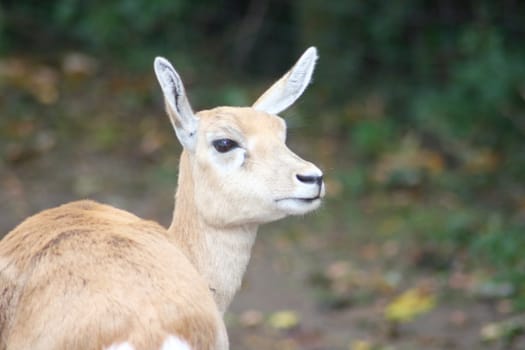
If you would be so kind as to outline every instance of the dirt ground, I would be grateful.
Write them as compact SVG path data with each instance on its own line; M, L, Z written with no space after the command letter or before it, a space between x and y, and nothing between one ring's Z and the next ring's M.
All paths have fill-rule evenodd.
M366 244L359 241L366 229L366 218L354 227L339 227L332 223L339 218L329 213L332 207L329 201L319 213L303 218L293 218L261 228L243 286L226 317L232 349L295 349L314 350L427 349L525 349L525 337L514 336L510 342L499 336L492 341L483 341L483 329L494 322L514 317L504 299L477 298L462 288L450 288L450 275L407 265L403 243L366 240ZM6 233L28 214L72 200L89 197L125 209L145 218L157 220L168 226L172 209L177 155L163 166L174 167L172 171L159 170L159 164L128 153L83 152L72 147L50 151L46 155L3 166L0 171L0 233ZM437 302L430 310L407 322L392 322L385 319L384 308L402 291L415 286L428 290L436 297ZM334 283L342 282L342 287L333 287Z

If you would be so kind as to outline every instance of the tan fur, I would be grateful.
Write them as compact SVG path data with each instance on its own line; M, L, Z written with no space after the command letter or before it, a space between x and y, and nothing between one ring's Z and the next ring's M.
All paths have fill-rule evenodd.
M220 107L194 114L188 102L179 76L167 60L157 57L154 67L166 100L166 108L179 140L184 147L180 162L179 177L173 220L168 230L153 222L143 220L125 211L90 201L79 201L44 211L27 219L0 241L0 350L49 349L101 349L124 344L138 350L159 349L170 336L187 343L194 350L227 350L228 340L222 316L241 284L259 225L290 215L300 215L318 208L325 191L321 172L315 165L298 157L285 146L286 127L283 119L263 111L269 105L275 113L291 105L309 83L317 55L314 48L309 48L290 72L259 99L255 107ZM224 139L234 140L238 146L226 152L216 150L213 142Z
M1 267L0 311L0 349L101 349L119 341L129 341L138 349L158 349L168 334L176 335L188 342L195 349L214 349L222 322L205 283L189 262L166 237L166 230L155 223L143 220L127 212L89 201L79 201L48 210L29 218L8 234L0 244ZM13 271L23 272L13 275Z

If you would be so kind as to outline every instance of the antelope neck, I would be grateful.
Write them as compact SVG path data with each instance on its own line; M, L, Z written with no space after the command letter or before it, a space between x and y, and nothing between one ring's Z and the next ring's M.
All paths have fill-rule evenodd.
M175 206L172 223L168 229L168 233L198 271L208 283L220 311L224 313L228 307L233 297L241 285L242 279L251 255L252 247L256 237L258 225L248 225L228 227L216 227L207 223L200 217L195 204L194 191L194 182L189 167L188 156L184 150L180 162L178 186L176 194Z

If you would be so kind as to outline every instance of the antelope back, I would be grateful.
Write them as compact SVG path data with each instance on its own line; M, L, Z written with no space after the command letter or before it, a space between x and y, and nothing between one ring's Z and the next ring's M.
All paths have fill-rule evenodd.
M217 343L226 341L224 326L206 283L177 247L167 240L165 229L153 222L143 220L127 212L89 201L80 201L47 210L29 218L8 234L0 243L0 349L102 349L119 342L127 342L137 349L159 349L171 335L185 342L193 349L223 349Z

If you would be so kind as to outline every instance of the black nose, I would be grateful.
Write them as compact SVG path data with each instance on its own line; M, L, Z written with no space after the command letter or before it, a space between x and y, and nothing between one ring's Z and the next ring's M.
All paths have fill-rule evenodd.
M299 181L304 183L307 184L316 184L320 186L321 186L323 180L323 176L318 176L314 175L314 176L303 175L297 174L296 177Z

